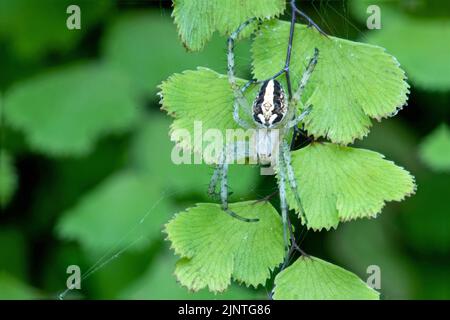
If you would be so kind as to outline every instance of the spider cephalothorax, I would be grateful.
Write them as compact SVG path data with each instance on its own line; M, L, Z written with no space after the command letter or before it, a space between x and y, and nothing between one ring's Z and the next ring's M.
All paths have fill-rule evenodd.
M254 121L268 128L272 128L283 119L287 112L287 104L285 100L285 93L280 83L276 79L271 79L264 82L263 83L253 105L253 117Z

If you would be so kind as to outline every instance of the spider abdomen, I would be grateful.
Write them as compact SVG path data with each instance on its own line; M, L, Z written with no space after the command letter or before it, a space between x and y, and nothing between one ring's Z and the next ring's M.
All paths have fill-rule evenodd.
M265 127L270 128L274 126L281 121L284 117L287 111L287 107L285 99L285 94L283 89L281 85L277 80L271 79L263 83L259 92L254 102L253 107L253 115L254 121L265 126Z

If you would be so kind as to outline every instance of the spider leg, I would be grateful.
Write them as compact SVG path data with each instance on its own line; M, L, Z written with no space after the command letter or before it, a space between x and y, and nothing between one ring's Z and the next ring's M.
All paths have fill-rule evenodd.
M223 152L222 152L218 158L218 162L215 167L208 186L208 194L212 199L216 200L220 200L220 191L216 191L217 187L222 176L223 167L225 156ZM229 192L228 195L232 195L232 192Z
M287 173L287 177L289 185L299 208L300 214L303 221L306 226L307 224L307 219L306 214L304 209L299 195L298 188L293 169L291 163L291 158L289 146L285 140L281 141L281 151L284 163L283 167L284 167Z
M228 168L228 163L224 163L222 173L221 188L221 192L222 210L223 210L232 217L245 222L256 222L260 220L256 218L246 218L239 215L234 212L228 208L228 184L227 180Z
M212 175L210 181L208 188L208 194L211 198L215 199L219 198L220 194L216 192L216 190L219 180L221 176L222 169L222 165L221 163L217 165L216 166Z
M298 129L297 125L310 113L312 109L312 105L308 105L310 106L306 107L304 111L298 116L293 119L294 120L289 121L287 126L288 128L297 127L297 129Z
M260 220L257 218L246 218L239 215L229 209L228 204L228 171L229 165L227 159L227 148L225 145L222 158L221 156L221 161L224 160L221 164L221 176L220 174L221 184L220 193L222 210L223 210L232 217L245 222L256 222Z
M315 47L313 57L311 58L301 79L299 85L290 102L291 106L295 109L302 96L304 89L306 86L314 70L317 63L319 54L319 50Z
M239 117L239 104L238 100L235 100L234 104L233 113L233 118L236 123L241 127L245 129L247 129L251 128L251 127L248 122Z
M227 59L228 79L234 94L235 98L234 106L233 111L233 118L241 127L248 128L250 127L248 123L244 120L240 118L239 113L239 109L243 108L247 115L251 116L251 109L249 104L237 82L234 69L235 65L234 50L234 45L237 38L242 30L252 22L256 19L252 18L241 24L236 31L233 32L228 39L227 44L228 51L227 55ZM244 88L246 89L250 84L249 84Z
M290 155L286 159L286 153L282 150L280 150L279 161L279 173L278 171L279 179L280 201L282 215L283 227L283 234L287 252L285 259L282 265L281 270L285 269L289 263L289 261L294 251L297 251L304 256L308 256L299 246L295 238L294 232L288 213L289 209L288 208L286 196L286 179L292 188L290 175L294 172L289 173L292 168L290 165ZM286 141L284 141L284 147L279 147L283 149L288 146ZM288 231L289 233L289 241L288 238Z
M289 250L288 230L289 226L288 219L288 209L286 195L286 177L284 169L283 156L280 152L279 159L279 168L278 172L279 178L279 191L280 203L281 213L283 228L283 236L285 247L287 253L286 255L284 265L289 258L289 254L290 248Z
M297 105L300 100L304 90L313 72L318 60L319 50L315 48L313 57L310 60L302 77L298 88L292 97L289 103L294 115L292 120L289 121L286 127L286 131L294 126L294 134L292 138L291 144L291 148L293 147L294 141L296 137L299 133L299 129L297 126L311 111L312 105L307 106L303 112L298 116L296 116Z
M208 195L214 199L217 197L220 197L220 193L216 192L217 187L219 180L222 176L223 167L225 160L226 154L225 156L226 148L227 147L224 147L222 152L219 156L217 160L217 164L216 165L212 176L211 177L210 182L208 188Z

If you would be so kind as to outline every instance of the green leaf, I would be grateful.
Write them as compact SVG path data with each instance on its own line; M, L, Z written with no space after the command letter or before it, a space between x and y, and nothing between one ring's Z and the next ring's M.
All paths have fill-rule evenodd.
M1 176L0 183L0 208L5 206L9 202L13 195L17 187L17 180L16 171L14 166L12 157L4 150L0 149L0 178Z
M0 270L0 300L17 300L38 299L42 299L44 296L35 289L24 283L18 279Z
M72 0L46 0L37 2L28 0L8 0L0 2L0 37L6 38L14 55L23 59L35 60L39 58L43 58L48 52L58 52L65 53L71 49L81 40L88 30L99 22L106 14L112 6L112 2L108 1ZM69 30L66 26L66 21L71 15L65 12L70 5L79 5L81 13L81 29L77 30Z
M205 164L193 164L193 154L190 158L192 164L175 164L171 157L172 152L175 147L171 142L168 134L169 130L170 120L162 115L153 114L145 120L132 144L132 150L131 155L134 166L152 183L156 183L177 193L186 194L194 194L206 196L209 181L213 172L213 167ZM247 195L254 190L257 185L259 174L259 167L246 165L231 164L229 171L229 183L231 191L236 195L241 196Z
M400 201L415 192L414 178L404 169L385 159L383 155L369 150L353 148L326 143L313 143L307 147L292 153L292 165L299 188L299 192L308 221L308 227L315 230L336 228L339 222L366 217L376 217L387 201ZM287 187L287 195L289 207L298 211L298 206L289 187Z
M380 6L382 26L381 30L371 30L365 34L361 41L382 46L397 57L405 69L411 82L420 87L429 90L449 91L450 87L450 78L446 75L450 74L450 66L447 53L450 52L450 17L423 17L424 12L430 13L430 8L423 8L422 6L432 6L434 1L421 1L421 6L416 5L409 8L416 16L402 11L405 7L398 6L396 9L392 7L393 1L356 0L352 2L351 9L361 17L361 21L365 21L369 15L365 12L368 6L375 4ZM440 14L446 12L445 3L436 2ZM411 35L414 35L414 41L411 41Z
M234 96L226 75L222 75L206 68L199 68L195 71L186 71L181 74L176 74L172 76L161 85L162 108L175 118L171 128L172 139L183 149L188 150L192 149L196 152L201 152L212 142L205 139L200 143L195 143L195 121L204 133L210 129L221 131L222 137L226 137L226 129L241 129L233 119L233 108ZM181 136L172 136L178 130L187 130L192 138L189 141ZM254 90L248 90L247 97L253 97L257 94ZM242 118L253 121L246 116L246 114L242 112ZM239 83L243 85L245 81L239 79Z
M201 50L205 44L212 36L216 30L223 35L228 35L237 29L240 24L253 17L264 19L280 15L285 9L285 0L266 0L252 1L230 0L174 0L174 9L172 14L180 36L182 41L188 50L197 51ZM248 27L248 32L244 33L248 35L252 29Z
M239 299L253 299L262 297L253 290L237 286L232 286L222 294L213 294L206 290L202 290L198 292L192 292L179 285L173 275L173 268L176 263L176 258L172 255L160 255L153 261L143 276L126 288L120 296L121 299L130 299L137 300L146 299L153 300L157 299L180 300L209 299L218 299L222 300Z
M325 137L336 143L347 144L368 134L372 118L379 120L393 115L407 102L408 85L405 81L405 75L394 57L386 53L383 48L365 44L332 37L325 37L316 30L303 25L296 25L292 59L290 68L293 88L297 87L308 62L317 47L320 51L317 65L305 90L302 103L313 105L312 113L305 119L305 127L309 133L317 137ZM286 48L289 34L289 23L280 21L270 21L262 26L253 44L253 71L256 79L266 79L278 72L284 66L285 52L279 48Z
M443 123L424 139L420 146L420 155L422 159L428 166L434 170L439 171L450 171L450 128L444 123Z
M103 42L103 56L108 64L119 69L131 77L137 89L145 95L153 97L157 90L157 85L164 79L169 77L172 73L202 65L226 73L226 67L224 50L226 41L223 37L216 37L202 53L188 53L178 41L176 28L169 16L163 16L159 13L144 13L140 12L122 16L108 31ZM243 41L236 49L236 56L245 61L250 59L249 43ZM164 41L158 41L154 39L164 39ZM247 66L242 67L247 71Z
M290 266L278 274L275 279L274 299L279 300L375 300L379 300L379 293L371 288L354 274L338 266L314 257L302 257L298 259Z
M105 134L121 132L131 127L137 117L138 112L133 88L127 78L120 73L94 63L90 63L57 70L37 77L18 84L10 89L6 94L4 104L4 113L6 122L15 128L23 131L29 144L36 150L53 155L84 155L92 149L96 141Z
M224 212L219 205L203 203L178 214L166 225L166 231L175 253L181 257L176 266L175 275L181 284L194 291L207 287L213 292L222 292L230 285L230 277L240 282L256 287L260 284L264 284L270 276L270 272L282 262L284 255L284 249L281 220L277 212L270 203L262 202L248 201L230 204L230 209L239 215L249 218L259 217L259 222L244 222L234 218Z
M62 217L57 226L58 235L62 238L78 241L85 249L95 253L104 252L113 248L120 249L129 246L131 251L147 246L149 242L160 239L163 224L173 211L167 200L167 196L161 190L158 185L152 183L132 171L124 171L112 176L88 193L72 208L63 213Z

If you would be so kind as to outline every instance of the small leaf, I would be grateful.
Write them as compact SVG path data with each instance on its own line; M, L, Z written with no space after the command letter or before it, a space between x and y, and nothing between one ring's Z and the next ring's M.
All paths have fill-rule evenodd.
M233 108L234 96L226 75L222 75L206 68L199 68L195 71L186 71L181 74L176 74L172 76L161 85L162 108L175 118L171 128L171 135L178 130L183 129L187 130L192 138L189 145L187 140L180 137L173 136L173 140L182 148L186 150L192 149L197 152L205 150L209 143L204 139L202 144L195 142L195 122L197 122L197 132L200 132L200 127L203 133L210 129L215 130L221 130L221 137L226 137L226 129L242 129L237 125L233 119ZM256 93L254 90L248 90L247 97L255 97ZM241 118L253 121L246 116L245 112L241 112ZM239 83L243 85L245 81L239 79Z
M9 153L4 150L0 149L0 178L1 176L0 183L0 208L5 206L9 202L13 195L17 187L17 180L16 171L13 162L13 160L9 154Z
M443 123L424 139L420 146L420 155L423 161L431 168L437 171L450 171L450 128L444 123Z
M160 238L163 224L172 213L172 209L165 196L161 191L158 185L153 184L131 171L125 171L112 176L88 193L72 208L63 213L62 217L57 226L57 232L61 238L78 241L85 249L95 253L104 252L113 248L121 249L128 246L132 249L139 249Z
M201 50L216 30L223 35L228 35L237 29L240 24L253 17L265 19L279 15L285 10L285 0L264 0L252 1L230 0L175 0L174 3L173 17L182 41L189 50L196 51ZM248 26L247 35L253 30Z
M127 78L121 74L97 64L90 63L48 73L18 84L6 93L4 104L4 114L7 123L14 127L23 131L29 144L39 151L53 155L83 155L90 151L96 141L105 134L122 131L129 128L137 118L137 108L134 92Z
M214 292L221 292L229 286L231 277L240 282L256 287L260 284L264 284L270 276L270 272L282 262L284 255L284 249L281 220L277 212L270 203L249 201L231 204L229 208L239 215L249 218L259 218L259 222L244 222L230 216L221 209L220 205L203 203L178 214L166 225L166 231L175 253L181 256L176 267L175 274L182 285L194 291L207 287Z
M278 274L275 278L274 299L279 300L379 300L379 293L371 288L354 274L338 266L314 257L305 257L303 256L298 259L290 266Z
M385 159L383 155L369 150L353 148L326 143L313 143L307 147L292 153L292 165L299 188L299 192L308 221L308 227L317 230L324 228L328 229L332 227L336 228L339 222L366 217L376 217L387 201L400 201L415 192L414 178L404 169ZM287 193L289 206L298 212L298 206L288 186Z
M309 133L316 137L325 137L336 143L347 144L368 134L372 118L380 120L384 117L389 117L396 113L407 102L408 85L405 81L405 75L394 57L386 53L383 48L332 37L325 37L316 30L303 25L296 25L290 70L293 88L297 87L308 62L311 58L315 47L320 50L318 63L305 89L302 103L313 105L312 113L305 119L305 127ZM280 21L270 21L262 26L253 44L253 71L256 78L262 80L270 77L284 67L285 52L279 48L286 48L289 32L289 23Z

